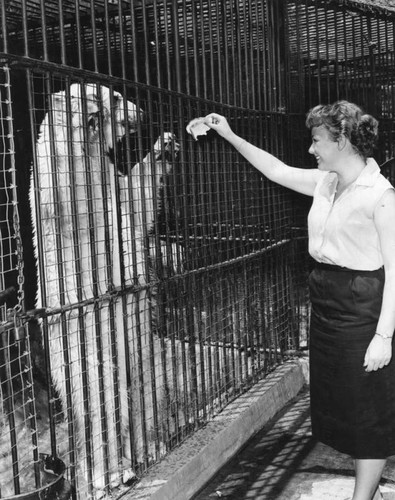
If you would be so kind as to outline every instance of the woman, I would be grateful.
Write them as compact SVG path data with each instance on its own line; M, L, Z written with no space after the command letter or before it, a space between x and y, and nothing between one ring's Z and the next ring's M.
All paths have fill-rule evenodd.
M355 471L355 485L352 500L377 500L381 498L379 483L388 456L395 454L395 363L392 359L392 338L395 327L395 192L391 185L380 173L378 165L370 156L377 140L378 123L372 116L364 114L359 107L346 101L340 101L330 105L319 105L308 112L306 123L312 134L312 143L308 152L316 157L318 169L301 169L288 166L270 154L254 146L235 134L223 116L213 113L205 117L205 124L216 131L238 150L250 163L270 180L295 191L314 197L308 218L309 238L309 252L317 263L309 278L312 313L310 339L310 380L312 427L313 435L322 442L354 457Z

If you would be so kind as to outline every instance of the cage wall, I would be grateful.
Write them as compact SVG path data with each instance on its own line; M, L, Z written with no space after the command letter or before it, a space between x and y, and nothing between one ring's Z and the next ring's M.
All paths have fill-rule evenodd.
M289 59L287 75L290 90L288 105L289 111L303 114L310 108L319 103L326 103L341 99L345 99L362 106L365 111L378 118L380 123L380 141L375 156L380 165L395 155L394 148L394 39L395 19L394 12L370 5L366 5L352 0L343 2L306 0L291 1L288 4L287 28L289 49Z
M304 121L305 110L318 102L347 97L367 106L384 123L383 146L378 153L379 162L392 156L392 87L393 19L380 10L358 10L353 2L290 1L148 0L139 1L91 0L10 0L1 4L1 71L3 188L1 194L3 242L2 252L3 328L11 333L3 336L2 434L7 452L1 483L1 497L45 487L56 488L75 498L118 498L148 468L216 414L231 400L305 344L308 315L306 283L309 267L306 246L305 215L310 202L264 180L213 132L194 141L184 128L191 119L215 111L224 114L239 134L295 166L311 167ZM64 463L66 481L53 484L42 470L64 475L57 459ZM378 91L384 96L375 110L369 96ZM18 436L28 428L28 443Z
M4 172L15 162L15 181L8 181L15 200L3 196L6 213L17 205L21 223L11 230L21 237L23 248L10 236L11 255L15 255L3 288L22 282L7 303L8 310L15 311L8 328L21 324L26 332L24 338L31 343L31 380L19 384L30 388L31 419L37 417L36 441L23 445L10 423L4 426L3 438L12 451L4 463L9 472L1 480L2 498L48 486L42 471L64 462L66 482L49 485L77 498L117 498L150 466L221 410L228 402L283 361L298 346L303 308L296 294L292 201L289 194L252 173L238 155L211 133L195 142L184 130L190 119L215 111L226 114L241 133L283 155L283 65L278 50L283 28L272 20L281 18L283 5L277 2L151 1L140 2L19 0L1 4L2 62L7 80L6 119L15 148L3 142ZM14 417L22 430L29 417L4 405L4 419ZM11 378L13 393L3 392L14 404L18 398Z

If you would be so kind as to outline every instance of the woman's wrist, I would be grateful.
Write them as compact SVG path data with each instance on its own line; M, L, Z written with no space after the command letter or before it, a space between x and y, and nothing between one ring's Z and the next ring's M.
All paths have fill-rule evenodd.
M386 340L392 340L393 336L393 334L387 335L377 331L376 330L375 335L376 335Z

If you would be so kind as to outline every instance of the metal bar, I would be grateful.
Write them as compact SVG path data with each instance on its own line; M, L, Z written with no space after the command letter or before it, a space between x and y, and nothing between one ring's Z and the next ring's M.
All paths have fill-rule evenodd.
M11 359L10 348L11 339L10 336L10 330L5 338L5 343L3 351L4 353L4 366L6 378L5 383L7 396L4 399L4 404L8 420L9 428L11 451L13 478L14 493L17 495L21 493L20 482L19 457L15 416L15 411L14 392L12 384Z
M47 382L49 387L48 410L50 426L51 448L51 454L55 457L57 452L56 443L56 436L54 424L54 393L51 381L51 364L49 352L49 343L47 327L45 320L42 325L45 360ZM36 147L36 140L34 131L36 126L35 122L34 111L35 108L33 99L34 91L32 76L30 72L26 70L27 87L31 136L31 140L33 153L33 167L32 174L34 181L34 186L39 186L38 171L38 161ZM37 224L36 232L37 236L37 249L38 255L44 255L42 228L41 224ZM35 205L34 209L40 220L41 208L39 189L35 188ZM39 270L39 275L44 276L45 274L43 259L38 259L37 265ZM41 285L42 297L46 297L46 284L44 279Z
M206 42L204 36L201 35L204 34L204 23L205 19L204 17L205 9L204 0L197 0L195 5L199 7L200 16L199 17L200 22L198 38L201 42L201 56L200 63L202 70L201 74L202 82L201 82L203 90L202 94L204 98L208 98L208 75L206 57L205 57L207 53L206 48Z
M189 96L192 92L191 88L192 82L192 78L190 65L189 44L189 40L188 36L191 29L192 17L192 13L190 7L187 2L181 2L182 13L180 19L181 19L184 36L184 83L183 81L184 88L184 92Z
M331 64L330 51L330 33L332 27L329 18L328 10L328 6L326 3L324 6L324 23L326 32L325 36L326 44L326 62L325 60L326 68L326 95L325 102L331 102L330 75L330 68Z
M224 96L221 93L221 102L224 103L230 104L231 100L230 58L229 51L229 40L228 19L228 15L229 7L228 2L217 2L217 16L219 18L222 20L221 38L219 41L219 46L221 43L223 54L219 49L219 57L222 61L223 66L223 70L221 70L221 76L223 72L223 79L221 83L221 92L223 92ZM219 4L221 10L218 9Z
M343 8L342 15L343 35L344 57L344 73L345 89L345 93L344 97L345 99L349 99L349 81L348 58L347 43L348 37L347 30L346 13L346 12Z
M166 85L169 90L174 88L173 84L172 69L172 61L170 55L171 48L173 48L173 52L173 56L175 56L174 52L174 48L171 43L170 34L171 24L169 21L169 17L171 16L171 12L169 15L169 9L167 0L163 0L163 23L164 35L166 51L165 57L166 61L166 81L167 85Z
M75 27L77 38L77 48L76 46L78 57L78 66L81 70L83 68L84 64L82 49L82 35L83 31L81 19L81 9L80 0L74 0ZM46 0L40 0L43 2Z
M92 38L93 60L93 71L95 72L99 72L99 61L97 41L98 38L96 24L95 9L95 5L94 0L90 0L90 24L92 31ZM92 81L96 81L98 80L94 80Z
M312 79L312 70L311 53L312 53L311 49L311 45L310 43L311 37L307 35L307 69L308 73L307 75L308 89L311 89ZM304 16L306 20L306 31L308 34L312 33L310 22L309 7L309 0L306 1L304 12ZM311 108L313 104L312 99L312 92L310 91L308 95L309 98L308 107Z
M339 31L340 17L338 11L334 11L334 32L335 54L334 69L336 89L336 100L340 99L340 80L341 76L339 70L339 58L340 60L339 53ZM353 35L355 32L353 28ZM355 56L353 59L355 60Z
M112 64L112 59L111 48L114 46L111 42L110 16L109 11L108 0L104 0L104 29L105 33L103 38L105 39L106 53L107 72L110 77L113 73Z
M40 0L41 28L42 41L43 53L43 59L48 62L48 47L47 32L46 13L45 4L45 0Z
M215 61L214 40L213 36L215 31L217 37L218 30L218 26L214 26L213 13L213 8L211 0L208 0L207 5L207 22L203 25L208 27L208 35L207 37L203 31L201 38L208 41L208 52L210 72L211 89L209 94L212 96L216 96L216 87L217 81L215 67Z
M77 185L74 175L75 171L74 149L77 145L73 143L72 126L72 113L70 89L70 79L66 79L66 112L68 159L70 167L69 171L71 195L72 218L75 231L73 232L75 257L77 293L78 301L82 298L81 264L80 247L78 234L79 224L78 219L77 198L75 191ZM68 321L65 313L61 313L63 355L65 360L65 374L67 409L67 417L69 441L69 448L71 467L71 477L73 484L76 484L77 454L78 439L76 427L74 423L75 411L73 400L74 388L71 383L71 370L70 349ZM84 414L85 441L82 445L86 448L88 483L89 492L93 491L91 439L91 424L89 416L89 386L87 364L85 332L85 319L83 310L79 307L78 322L81 358L82 386ZM62 253L63 246L60 240L61 229L59 216L57 225L58 253L58 270L60 278L60 298L61 304L66 304L66 292ZM57 170L55 166L52 173L54 188L56 192L60 187L57 178ZM53 135L53 123L51 123L51 146L55 139ZM86 117L86 111L82 103L82 115ZM55 209L60 206L60 202L55 200ZM85 92L83 88L81 95L85 101ZM48 95L51 95L48 87ZM56 151L52 157L56 157Z
M320 41L320 30L319 13L319 9L315 9L315 30L316 48L315 46L316 54L317 75L318 95L318 102L322 102L322 88L321 84L322 80L321 75L321 64Z
M242 22L240 14L240 4L238 0L234 0L233 4L234 14L234 37L235 51L233 55L234 57L234 72L237 71L237 75L235 79L237 83L235 90L235 101L239 107L244 108L243 87L243 72L239 70L238 72L235 68L242 68L241 42L241 38Z
M96 226L94 216L95 216L92 174L92 163L89 154L89 146L85 146L84 149L85 176L87 201L87 211L89 226L90 263L92 271L92 293L95 297L99 295L98 279L98 257L96 249L96 239L95 230ZM88 478L89 487L93 489L92 462L92 444L94 437L92 433L92 424L90 418L90 398L88 365L85 361L88 359L86 350L87 342L87 337L84 330L80 330L81 340L81 356L83 376L83 388L85 413L84 417L85 429L85 444L88 467ZM95 319L95 335L97 350L99 393L101 424L104 452L105 484L109 485L108 441L107 424L105 417L105 408L103 374L103 352L101 338L101 332L100 315L96 303L93 311L93 315ZM81 99L82 97L82 117L83 123L88 123L87 93L84 86L82 86ZM89 141L87 134L86 127L83 127L83 139L84 145L88 145ZM110 97L111 109L113 109L113 104Z
M215 17L217 25L216 28L216 56L217 72L216 79L218 83L217 100L223 104L224 96L223 98L224 90L223 67L222 49L221 51L223 45L221 43L222 40L221 33L223 33L223 27L226 22L226 17L225 20L221 17L220 6L223 3L215 0ZM215 94L212 95L215 96Z
M63 65L67 64L66 47L66 40L65 33L64 29L65 23L64 15L63 0L58 0L59 25L60 46L61 54L61 62Z
M179 19L179 12L178 5L179 5L177 1L172 1L172 9L170 14L171 18L171 24L173 32L173 57L174 59L171 65L175 71L175 89L178 93L182 91L182 76L180 60L180 44ZM166 7L166 0L164 0L164 4ZM173 88L173 85L169 87L169 88Z
M7 16L6 3L4 2L0 2L1 25L1 29L3 42L3 46L2 51L6 53L9 51L8 42L8 35Z
M23 2L21 3L22 9L22 24L23 36L24 52L24 56L29 56L29 39L28 20L27 9L26 0L20 0Z

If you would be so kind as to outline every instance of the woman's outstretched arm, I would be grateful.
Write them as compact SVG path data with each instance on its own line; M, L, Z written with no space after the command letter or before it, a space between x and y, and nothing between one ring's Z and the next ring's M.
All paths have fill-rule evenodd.
M319 173L317 169L303 169L288 166L271 154L259 148L248 142L233 132L225 117L215 113L211 113L205 117L205 124L215 131L226 140L247 160L260 172L266 177L272 181L293 190L306 195L312 196L317 182Z

